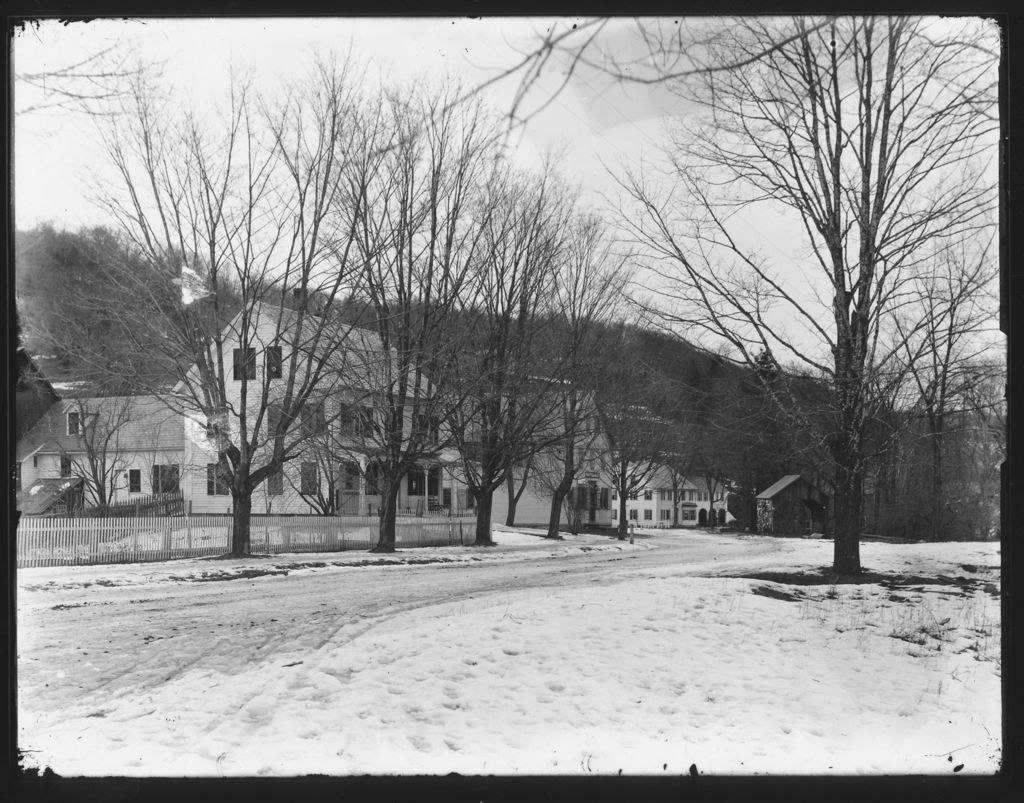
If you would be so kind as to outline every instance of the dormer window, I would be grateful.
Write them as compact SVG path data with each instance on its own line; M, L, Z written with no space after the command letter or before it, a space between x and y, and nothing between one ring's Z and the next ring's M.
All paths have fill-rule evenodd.
M81 422L80 413L76 411L67 411L67 435L72 436L76 436L80 434L81 428Z

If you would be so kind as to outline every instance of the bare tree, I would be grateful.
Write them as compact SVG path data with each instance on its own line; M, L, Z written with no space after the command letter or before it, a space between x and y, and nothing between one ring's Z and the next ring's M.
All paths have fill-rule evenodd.
M70 458L72 472L84 480L85 489L92 506L103 511L111 505L117 490L117 481L128 465L128 459L125 453L126 444L122 443L125 427L132 423L131 399L127 397L115 397L107 399L78 398L73 400L69 414L80 437L81 451L79 456Z
M549 349L547 336L554 322L545 313L544 297L552 285L564 248L564 235L573 203L549 166L536 175L517 174L507 169L495 172L480 209L481 234L465 298L465 345L454 361L454 397L459 400L448 419L462 459L462 470L477 510L476 545L491 545L490 522L493 494L507 480L514 466L527 461L552 442L558 404L550 390L561 381L559 356Z
M40 21L25 22L14 47L14 80L15 98L14 111L16 116L51 110L71 111L93 115L111 114L118 108L118 102L129 95L131 82L156 69L156 64L144 66L139 60L132 42L123 40L76 58L66 58L58 47L52 45L45 50L46 62L30 59L26 54L33 44L31 40Z
M664 380L645 364L625 325L618 327L617 340L606 347L607 361L594 397L597 416L605 441L605 449L601 457L601 472L618 495L619 508L617 517L619 539L625 539L627 531L626 501L658 473L667 444L665 436L670 424L657 413L665 388Z
M605 225L595 214L581 214L574 218L568 232L565 256L551 286L548 298L556 324L550 348L558 357L561 381L548 390L557 403L557 440L542 452L537 481L551 497L547 538L558 538L562 507L581 473L594 464L597 456L594 451L601 437L593 398L607 360L603 347L605 339L613 334L607 326L621 310L621 292L628 280L624 257L613 251Z
M945 473L944 461L948 419L951 413L962 411L968 406L974 388L990 376L1003 374L1003 366L993 360L982 368L981 360L995 348L996 316L992 313L996 306L990 292L997 270L990 242L971 254L972 242L944 243L928 266L913 281L921 302L915 306L913 319L897 319L897 327L904 333L903 346L914 398L926 421L931 456L930 475L930 537L940 541L947 518L943 481Z
M653 281L668 289L669 303L657 306L661 320L692 333L701 331L732 346L735 358L752 366L762 349L824 377L830 390L828 425L819 435L830 451L835 490L835 572L858 573L867 425L901 378L896 362L910 333L894 327L894 316L917 301L912 283L936 238L967 235L991 225L994 190L991 171L996 129L991 115L995 81L992 30L970 21L950 26L928 18L834 18L820 22L746 19L730 27L708 51L712 61L742 66L703 74L675 86L683 96L707 110L696 127L680 131L672 146L672 189L659 192L650 176L633 175L623 181L637 207L623 215L635 238L650 249ZM742 227L744 218L761 207L788 217L805 247L804 260L787 275L773 267Z
M352 289L354 273L349 255L363 198L347 184L351 142L372 121L358 95L359 76L347 65L320 63L305 84L287 87L287 98L279 103L257 97L244 85L234 85L218 125L192 114L179 119L143 83L136 83L117 124L107 128L106 146L120 183L106 191L106 205L141 254L147 271L120 270L120 327L131 351L118 370L141 375L140 365L158 365L174 387L140 378L143 387L188 419L197 460L208 459L208 493L230 495L233 504L232 555L248 554L253 490L301 453L310 432L297 424L307 404L327 394L330 355L344 346L349 330L338 310ZM98 308L111 299L93 299Z
M372 329L379 338L383 358L373 384L378 390L376 410L369 424L381 490L380 535L373 552L393 552L400 478L440 448L432 433L447 411L451 359L458 352L456 315L476 250L481 228L471 221L480 187L485 184L494 154L494 132L480 106L454 106L448 102L457 94L452 86L433 91L418 85L402 91L385 91L374 121L358 144L356 169L362 181L355 253Z

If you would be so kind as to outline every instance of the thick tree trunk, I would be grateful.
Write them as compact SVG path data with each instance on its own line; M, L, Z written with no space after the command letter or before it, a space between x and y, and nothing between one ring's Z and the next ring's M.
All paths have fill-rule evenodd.
M252 504L251 491L244 493L239 493L232 491L232 498L233 503L232 522L231 554L236 557L250 554L250 528Z
M477 505L476 536L473 546L490 546L494 543L491 537L491 516L493 497L493 490L481 489L476 496Z
M850 471L840 467L837 476L835 499L834 552L833 570L840 575L852 575L861 573L860 554L859 550L863 494L863 475L861 471Z
M396 545L396 533L397 501L400 484L400 479L391 480L386 478L381 499L379 531L378 543L370 551L374 553L390 553L395 551Z

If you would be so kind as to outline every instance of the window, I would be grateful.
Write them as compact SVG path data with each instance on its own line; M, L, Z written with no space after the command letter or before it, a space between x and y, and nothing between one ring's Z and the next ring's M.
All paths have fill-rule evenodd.
M380 469L378 463L369 463L366 468L365 473L365 493L368 495L380 495Z
M152 492L155 494L177 492L179 487L179 467L176 465L154 465L152 468Z
M67 435L72 436L80 434L80 413L76 411L69 411L67 414Z
M269 475L267 482L267 492L269 496L279 496L283 494L283 481L284 479L283 470L279 469L278 470Z
M128 487L129 493L141 493L141 469L130 469L128 472Z
M425 440L429 444L437 444L439 440L439 423L436 418L420 415L418 423L418 429L424 433Z
M422 496L424 493L425 479L425 472L421 469L411 469L407 475L407 492L409 496Z
M638 498L638 493L634 491L630 493L628 498L631 500L637 500Z
M356 434L364 436L368 436L372 435L374 430L373 417L373 409L370 407L360 407L356 415Z
M630 520L638 520L638 511L635 509L630 509L628 512L628 516Z
M577 498L576 499L576 507L581 510L588 508L588 496L587 492L588 490L586 486L578 485L576 489Z
M434 497L438 496L439 492L441 476L441 470L440 466L435 466L428 471L427 476L427 495Z
M33 455L33 468L38 468L38 455Z
M256 378L256 350L253 348L237 348L233 350L233 379L239 381L243 379L247 379L251 380Z
M689 520L691 521L696 519L696 509L687 509L683 511L682 518L685 520Z
M651 501L653 498L653 491L651 490L645 490L644 493L644 500L647 501Z
M301 432L304 437L311 437L326 431L326 423L323 400L308 400L301 410L300 418L301 422Z
M611 497L612 501L617 501L618 497L617 489L612 489L611 493Z
M319 482L316 462L302 462L300 468L300 493L304 495L316 495L319 490Z
M71 458L67 454L62 454L60 458L60 477L67 477L71 476L72 466Z
M660 510L660 519L663 521L667 521L671 520L671 511L666 509Z
M653 520L653 511L650 509L644 509L644 520Z
M602 488L600 491L599 509L606 509L610 508L609 497L609 488Z
M351 492L358 491L358 480L360 472L358 463L354 462L345 462L342 467L342 490Z
M231 478L230 467L225 460L218 463L207 463L207 495L211 496L230 495L230 484Z
M267 347L265 354L265 368L267 377L273 379L282 377L282 351L281 346L276 345Z
M671 489L660 489L659 493L659 497L661 501L670 501L671 497Z

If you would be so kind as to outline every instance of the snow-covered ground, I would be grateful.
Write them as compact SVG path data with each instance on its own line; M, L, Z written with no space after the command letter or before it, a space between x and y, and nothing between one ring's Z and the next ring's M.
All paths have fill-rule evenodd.
M417 549L385 557L363 553L19 570L19 742L29 766L50 767L61 775L291 775L308 773L623 774L725 773L991 773L1001 760L998 544L862 544L863 565L898 582L827 585L784 575L829 565L832 542L670 531L646 531L634 545L592 535L548 543L531 534L498 530L498 547Z

